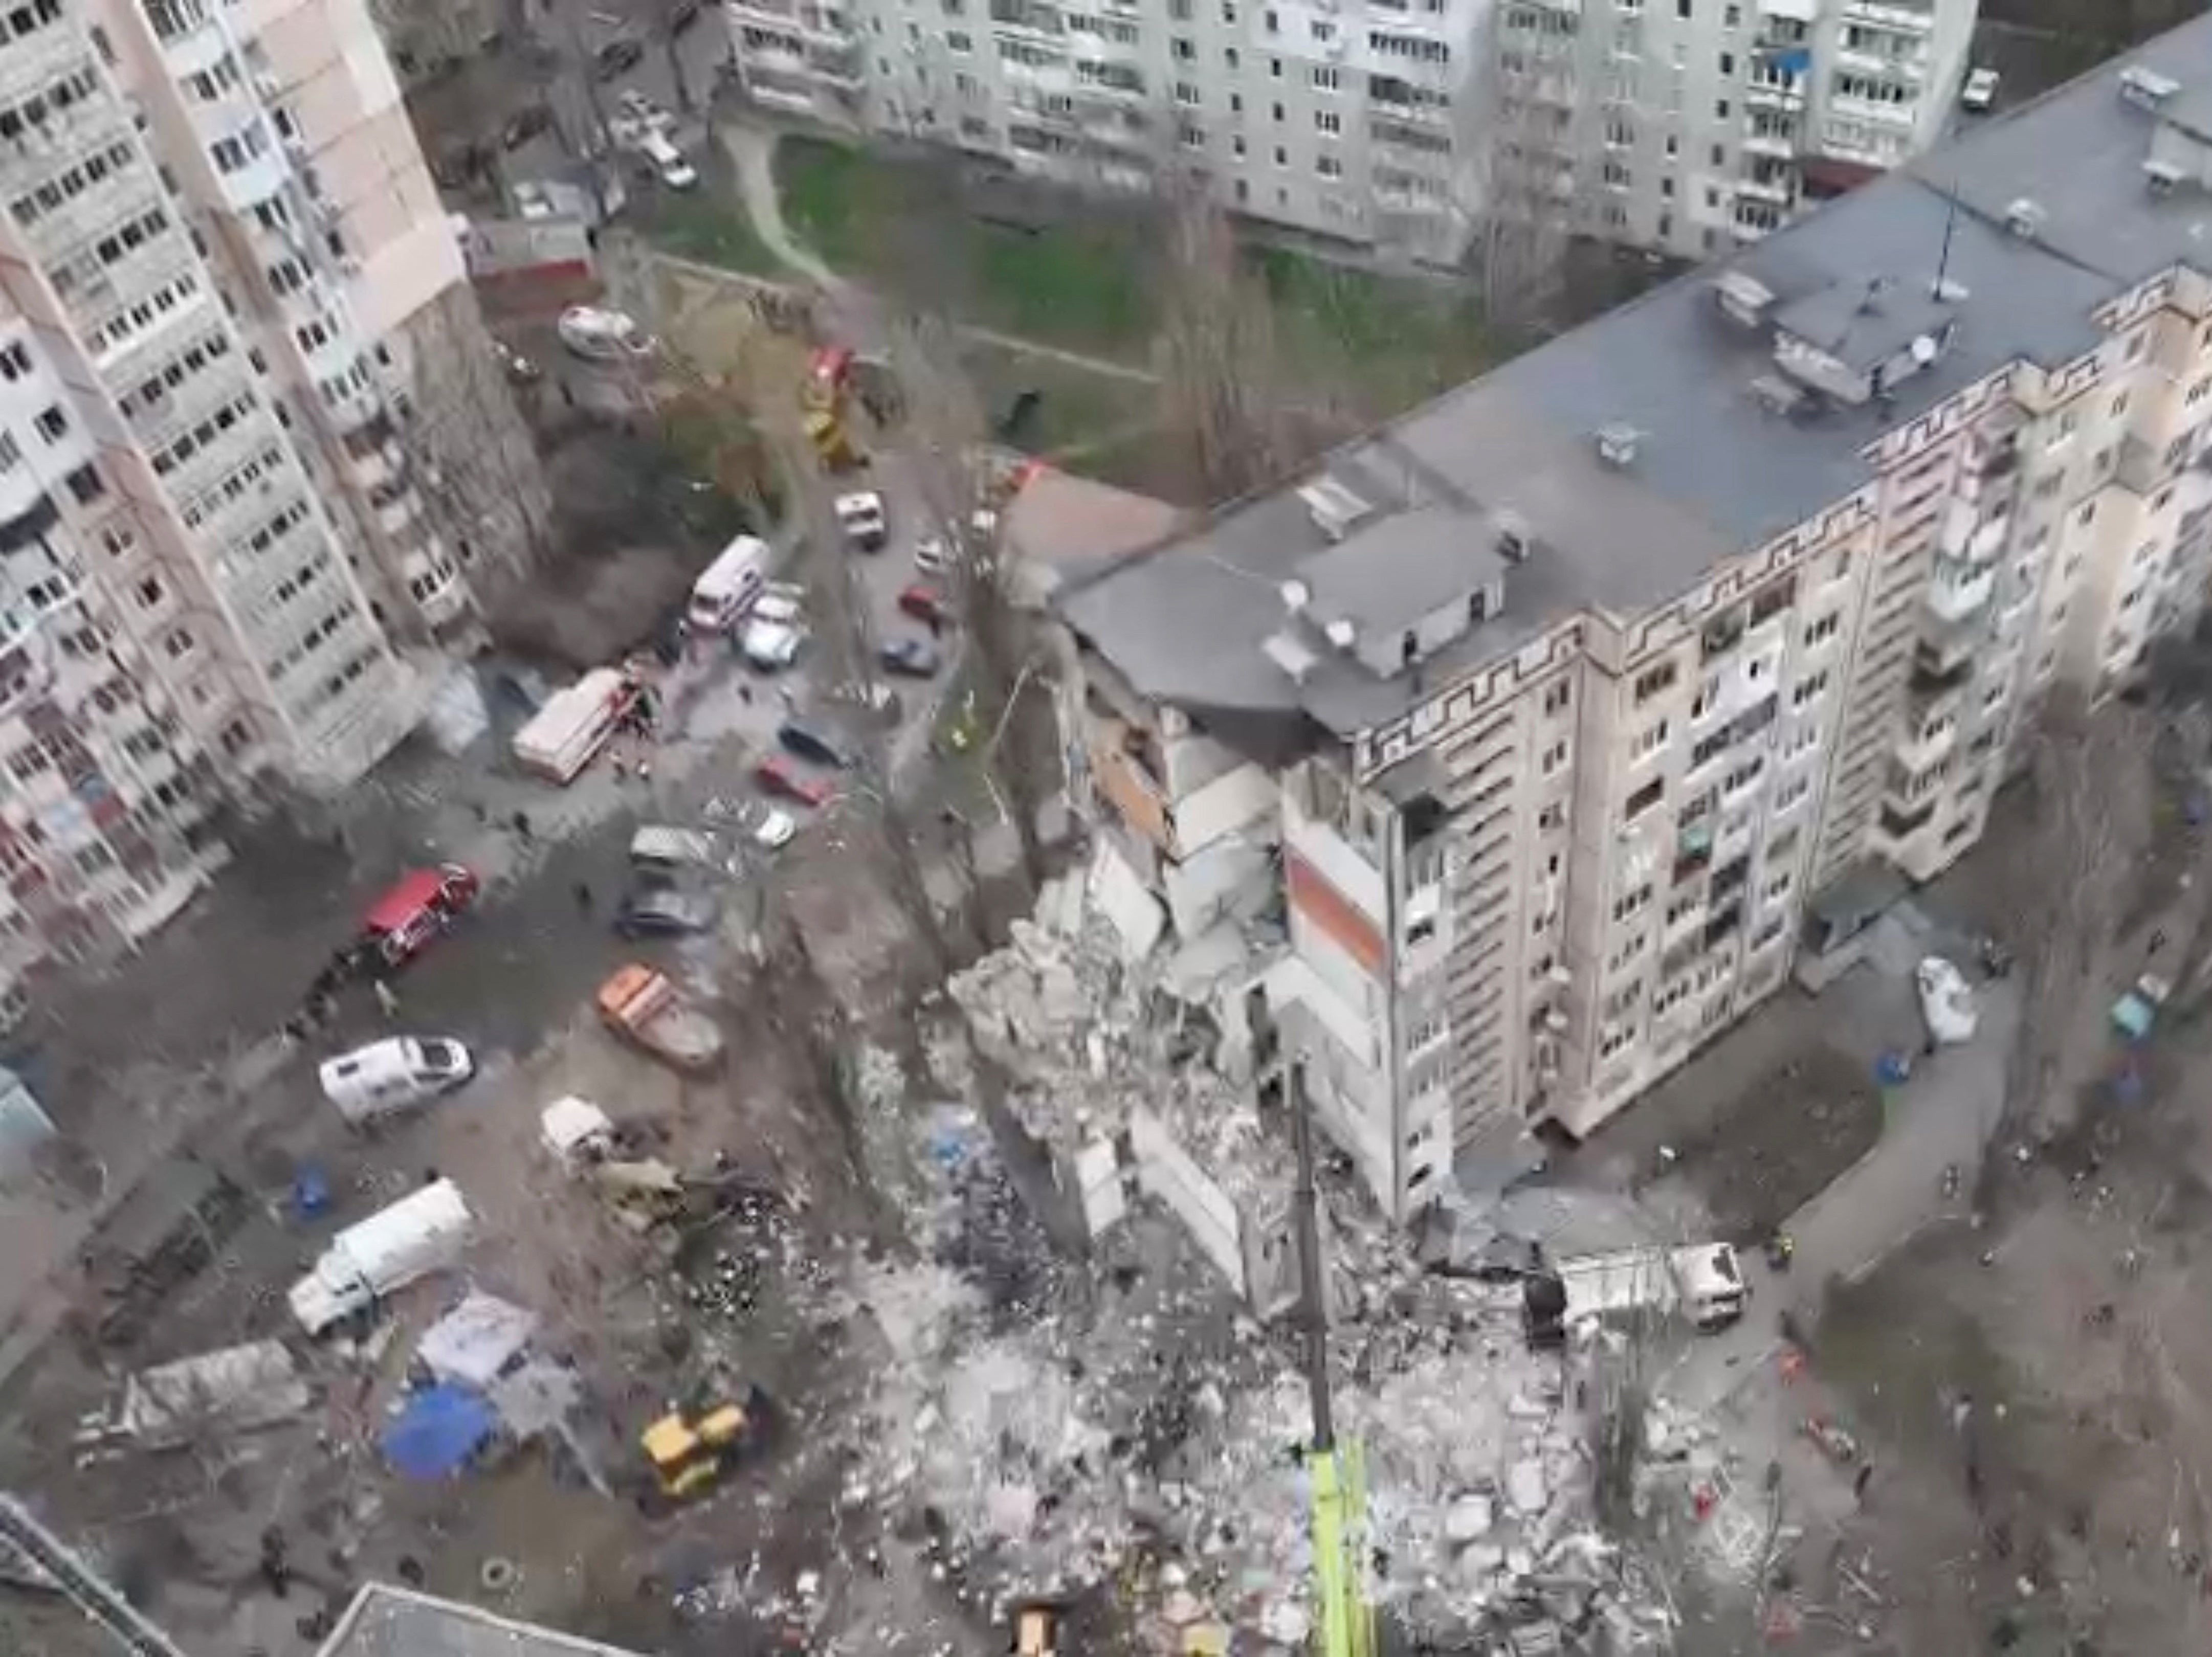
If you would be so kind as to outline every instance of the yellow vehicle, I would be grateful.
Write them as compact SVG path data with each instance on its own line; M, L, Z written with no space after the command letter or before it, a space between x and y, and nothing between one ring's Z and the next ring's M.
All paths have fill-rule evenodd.
M641 1444L665 1497L680 1500L702 1492L714 1484L738 1454L756 1441L760 1425L760 1401L757 1392L744 1403L723 1403L690 1419L679 1409L650 1424L641 1435Z
M860 464L860 456L842 419L837 414L826 410L810 412L804 420L804 431L825 470L844 472Z

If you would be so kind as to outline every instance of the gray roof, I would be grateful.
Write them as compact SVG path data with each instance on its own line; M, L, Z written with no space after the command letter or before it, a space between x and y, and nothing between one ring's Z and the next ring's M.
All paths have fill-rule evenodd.
M635 1657L615 1648L515 1622L476 1608L383 1584L364 1586L319 1653L318 1657Z
M1323 559L1332 582L1359 583L1358 545L1372 582L1409 580L1420 593L1473 572L1502 513L1527 525L1537 554L1506 572L1505 610L1437 655L1386 681L1334 653L1297 682L1261 652L1285 621L1280 587L1329 546L1292 489L1232 505L1203 525L1067 586L1055 600L1063 616L1146 695L1188 707L1265 712L1347 734L1397 715L1435 683L1514 647L1571 610L1633 614L1689 590L1712 565L1802 523L1869 481L1868 450L1882 434L2015 360L2056 367L2099 342L2091 312L2126 288L2179 262L2212 270L2212 196L2194 186L2154 195L2141 171L2158 116L2121 99L2119 72L2139 63L2181 84L2170 107L2212 96L2212 16L2197 20L1711 266L1541 346L1354 443L1316 470L1361 478L1356 491L1387 512ZM1721 268L1741 271L1775 295L1771 313L1816 343L1843 341L1859 366L1948 326L1948 346L1936 363L1861 406L1815 397L1797 414L1776 413L1753 387L1776 376L1772 330L1734 323L1716 304L1711 281ZM1594 434L1616 426L1640 434L1626 469L1600 459ZM2011 209L2027 199L2040 213L2033 239L2006 228ZM1363 591L1359 603L1375 616L1411 609L1409 598ZM1876 279L1884 283L1873 312L1863 304Z
M1297 576L1310 589L1310 612L1319 621L1346 620L1363 628L1398 631L1503 575L1507 562L1484 537L1486 525L1467 513L1441 505L1426 505L1352 533L1342 542L1309 557L1297 567Z

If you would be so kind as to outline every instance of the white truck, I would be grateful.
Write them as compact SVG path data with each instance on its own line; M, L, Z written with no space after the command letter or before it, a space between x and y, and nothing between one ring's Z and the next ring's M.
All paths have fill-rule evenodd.
M310 1272L290 1289L289 1298L293 1314L308 1336L315 1338L415 1280L456 1263L473 1229L473 1217L459 1187L449 1180L438 1180L337 1234Z
M606 744L638 700L638 685L629 674L617 669L599 667L548 698L538 712L514 736L512 749L519 763L532 772L564 786L574 780Z
M1710 1242L1680 1247L1642 1247L1559 1260L1554 1269L1566 1293L1563 1321L1569 1329L1588 1320L1617 1320L1640 1313L1680 1313L1700 1330L1713 1332L1735 1322L1744 1311L1747 1295L1740 1264L1733 1247L1724 1242Z

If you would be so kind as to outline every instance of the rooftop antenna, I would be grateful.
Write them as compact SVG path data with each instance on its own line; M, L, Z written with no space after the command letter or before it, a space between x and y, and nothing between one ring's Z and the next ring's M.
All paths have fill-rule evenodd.
M1940 301L1944 299L1948 261L1951 252L1958 207L1955 187L1946 192L1946 211L1939 259L1931 291L1931 297Z

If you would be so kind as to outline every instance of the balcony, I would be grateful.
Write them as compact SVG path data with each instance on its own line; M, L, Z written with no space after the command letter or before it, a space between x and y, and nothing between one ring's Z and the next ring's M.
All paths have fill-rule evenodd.
M1788 175L1762 179L1755 175L1747 175L1735 180L1735 189L1738 197L1764 202L1785 209L1793 206L1797 199L1795 177ZM1763 225L1739 225L1739 228L1764 229Z
M1962 650L1947 652L1923 641L1916 650L1908 682L1909 693L1925 701L1947 696L1968 683L1973 677L1974 665L1972 652Z
M290 167L281 146L271 144L261 154L248 160L243 166L221 175L221 184L227 202L241 214L250 215L253 208L274 197L283 189L290 176Z
M1900 810L1886 803L1881 809L1878 821L1881 831L1893 840L1908 839L1934 819L1936 803L1932 798L1908 810Z
M1915 786L1925 774L1942 762L1956 744L1958 727L1957 717L1948 713L1928 714L1905 728L1894 748L1895 765L1887 786L1887 792L1908 802L1919 797Z
M1879 0L1845 0L1841 16L1845 23L1856 22L1917 36L1931 34L1935 22L1930 11L1902 5L1879 3Z
M1746 105L1750 108L1795 112L1802 112L1806 106L1806 94L1802 78L1792 77L1786 80L1769 82L1754 79L1746 86L1743 95Z
M1988 603L1994 592L1996 572L1992 566L1968 564L1939 556L1935 574L1925 592L1924 604L1929 613L1945 625L1955 625L1972 616Z
M1746 130L1741 140L1741 147L1746 154L1784 161L1795 161L1798 152L1798 140L1794 133L1764 132L1753 129Z

